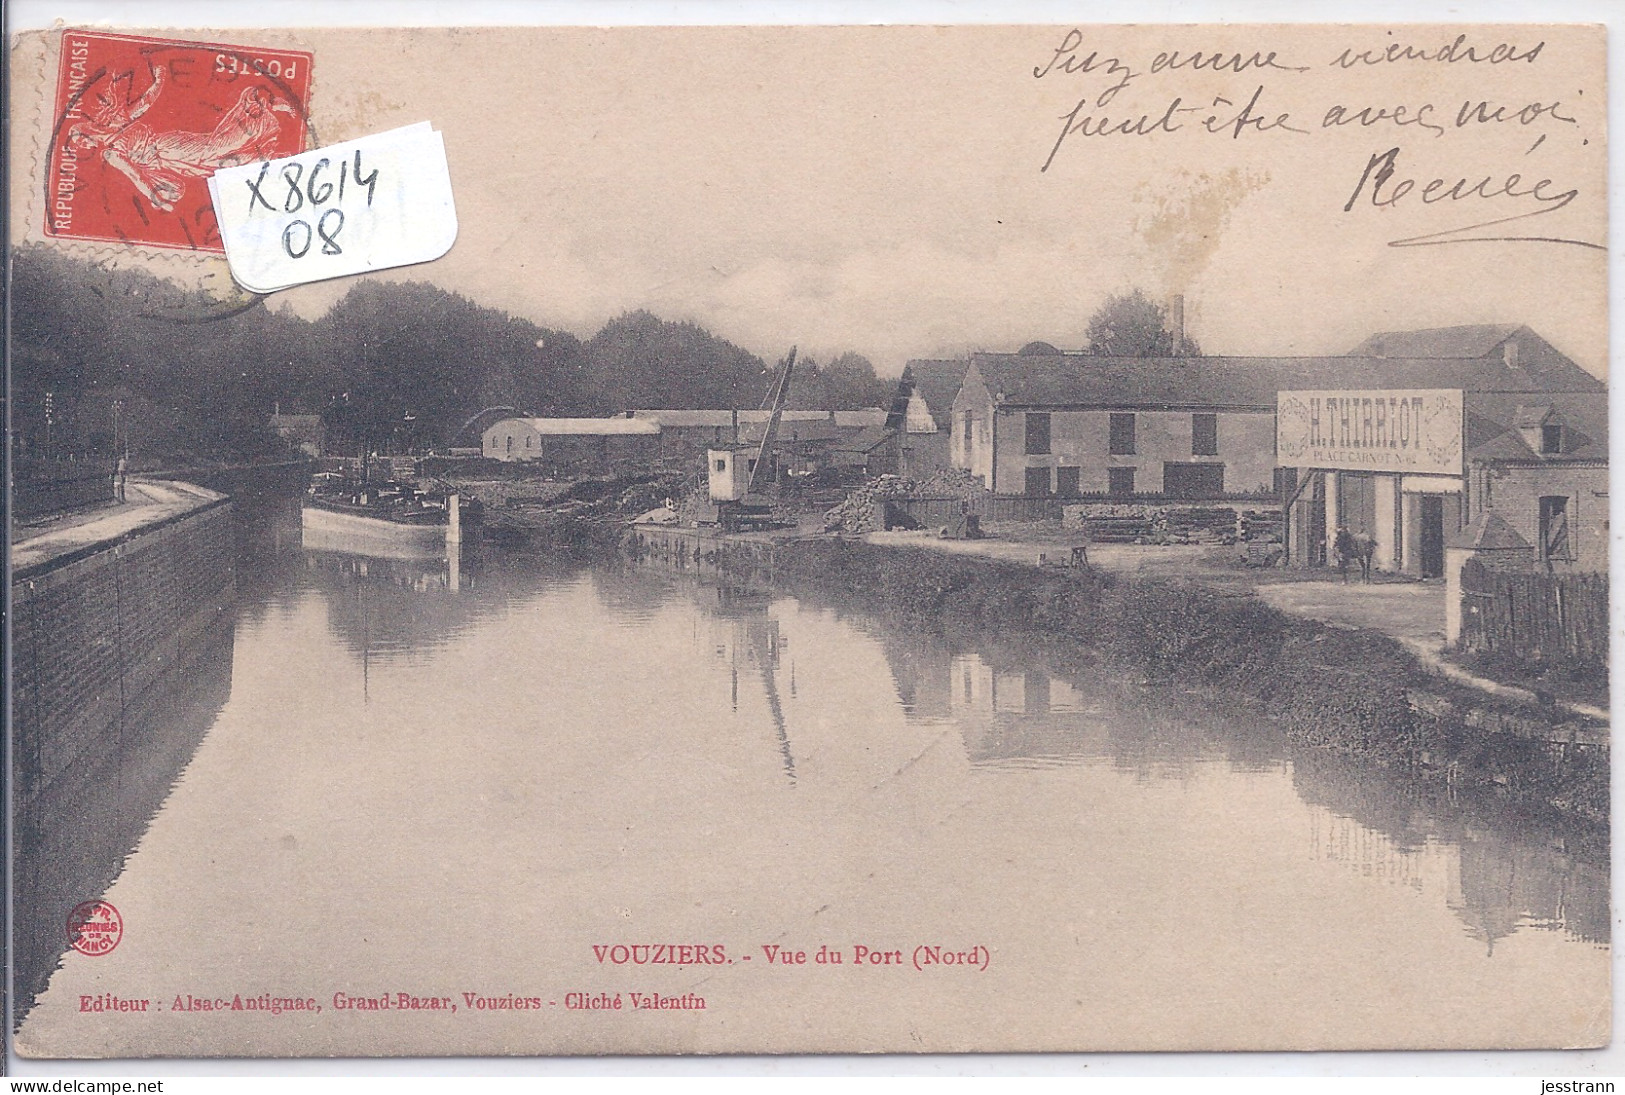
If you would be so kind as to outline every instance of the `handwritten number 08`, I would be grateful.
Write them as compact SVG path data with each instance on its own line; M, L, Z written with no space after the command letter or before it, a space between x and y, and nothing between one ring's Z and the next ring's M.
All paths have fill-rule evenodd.
M285 229L282 235L283 248L291 258L299 259L309 251L315 236L320 236L322 243L321 254L336 255L343 253L336 239L344 224L344 215L342 209L332 208L321 214L313 233L311 225L303 220L294 220ZM302 243L296 250L294 242L296 235L302 231Z

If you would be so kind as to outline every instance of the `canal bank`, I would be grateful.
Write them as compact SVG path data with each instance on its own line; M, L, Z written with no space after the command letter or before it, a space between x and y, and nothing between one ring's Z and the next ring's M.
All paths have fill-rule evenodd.
M230 498L191 484L131 481L126 502L17 530L11 577L11 698L13 815L18 851L14 867L16 903L16 975L19 1000L41 988L60 950L64 919L74 904L101 896L184 765L208 719L175 714L217 708L229 688L232 611L236 593L234 524Z
M1373 630L1342 627L1280 611L1245 590L1224 590L1167 578L1119 578L1091 568L1044 567L916 547L821 538L705 537L694 530L643 531L634 534L635 551L672 567L758 578L779 587L847 598L871 611L899 616L920 628L963 627L994 637L1020 637L1063 659L1101 660L1141 674L1148 680L1184 685L1253 704L1294 744L1345 754L1454 788L1472 788L1601 827L1608 819L1609 726L1560 708L1522 703L1437 674L1403 643Z

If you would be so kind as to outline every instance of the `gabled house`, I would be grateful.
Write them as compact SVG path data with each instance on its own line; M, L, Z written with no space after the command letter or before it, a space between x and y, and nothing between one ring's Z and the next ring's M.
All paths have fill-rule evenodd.
M897 436L897 470L901 474L922 479L951 464L949 446L954 402L968 369L968 361L916 359L905 364L886 424Z
M1589 393L1544 393L1534 403L1524 394L1506 395L1485 393L1468 401L1466 429L1466 495L1468 518L1494 513L1531 547L1530 562L1544 569L1601 572L1608 570L1608 412L1606 400Z
M312 414L285 414L278 412L270 416L268 424L271 430L291 448L311 458L318 458L323 455L325 443L325 426L320 416Z

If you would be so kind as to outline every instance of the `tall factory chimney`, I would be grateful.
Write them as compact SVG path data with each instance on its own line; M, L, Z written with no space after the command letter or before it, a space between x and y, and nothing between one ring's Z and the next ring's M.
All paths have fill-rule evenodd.
M1169 310L1169 329L1172 336L1173 347L1172 352L1174 356L1180 356L1184 353L1185 341L1184 302L1183 294L1175 294L1172 298Z

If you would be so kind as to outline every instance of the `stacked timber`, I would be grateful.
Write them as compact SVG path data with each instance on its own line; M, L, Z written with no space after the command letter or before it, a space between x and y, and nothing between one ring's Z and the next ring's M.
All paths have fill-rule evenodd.
M893 475L883 475L866 483L850 493L840 502L824 513L824 531L840 531L845 534L860 535L881 529L885 523L884 503L918 495L919 482L909 478Z
M1157 535L1152 516L1148 514L1136 515L1087 517L1081 524L1091 542L1105 544L1142 544L1152 541Z
M1236 541L1237 523L1236 511L1229 507L1183 507L1168 509L1166 513L1166 529L1168 540L1177 543L1232 543Z
M986 497L988 493L975 476L962 469L944 469L923 480L888 474L869 480L825 513L824 530L856 535L883 529L888 523L888 512L892 527L918 527L924 519L910 514L905 502L927 499L940 503L943 499L969 502Z
M1282 533L1282 524L1281 511L1276 509L1246 510L1241 512L1238 518L1239 537L1244 541L1280 541Z

